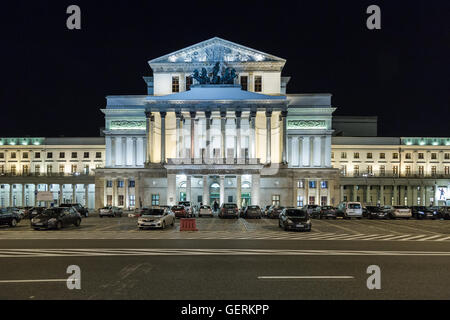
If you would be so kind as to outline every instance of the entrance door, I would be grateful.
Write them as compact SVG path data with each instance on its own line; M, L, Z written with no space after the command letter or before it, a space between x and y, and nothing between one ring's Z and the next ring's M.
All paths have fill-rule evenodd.
M251 204L251 194L249 193L242 193L241 196L241 205L242 207L246 207Z
M186 192L180 192L180 199L179 197L180 200L178 201L187 201L186 198Z

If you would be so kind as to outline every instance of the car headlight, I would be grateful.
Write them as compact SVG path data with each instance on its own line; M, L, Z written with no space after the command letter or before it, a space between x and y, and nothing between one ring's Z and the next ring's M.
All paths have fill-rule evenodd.
M293 221L289 219L287 219L287 223L292 224L293 224Z
M308 219L306 222L306 224L311 224L311 219Z
M52 223L52 224L56 222L56 219L54 218L51 219L50 220L49 218L48 223Z

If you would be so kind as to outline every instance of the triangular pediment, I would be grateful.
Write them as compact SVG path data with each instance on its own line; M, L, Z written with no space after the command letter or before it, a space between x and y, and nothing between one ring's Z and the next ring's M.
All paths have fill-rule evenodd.
M286 60L263 52L240 45L217 37L213 38L180 50L166 55L156 59L149 61L150 65L154 64L201 63L213 63L217 62L232 63L257 62L281 62L285 64Z

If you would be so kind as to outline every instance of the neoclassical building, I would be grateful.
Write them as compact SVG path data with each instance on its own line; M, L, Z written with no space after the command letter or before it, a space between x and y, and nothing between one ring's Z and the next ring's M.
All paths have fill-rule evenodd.
M289 94L286 89L290 78L281 75L287 60L218 38L213 38L148 62L154 75L144 78L147 88L146 95L107 96L103 112L105 116L104 138L0 138L0 206L36 204L35 194L41 190L54 192L55 203L75 201L96 208L108 205L131 208L155 205L175 204L179 201L208 204L230 202L243 206L248 204L298 206L309 204L336 205L341 201L360 201L366 204L450 205L450 138L393 138L377 137L377 117L332 117L336 109L331 103L332 94Z

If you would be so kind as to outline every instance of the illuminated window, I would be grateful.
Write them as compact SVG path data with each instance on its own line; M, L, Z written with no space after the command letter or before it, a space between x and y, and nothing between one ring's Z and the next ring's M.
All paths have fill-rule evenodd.
M12 152L10 158L12 159L16 159L16 153L14 152Z
M450 167L449 166L445 166L444 171L445 175L450 175Z
M436 175L437 171L437 170L436 166L432 166L431 169L431 175L434 176Z
M240 78L240 82L242 90L243 90L247 91L248 89L248 77L246 76L241 76Z
M117 183L117 187L119 188L123 188L124 186L124 181L122 180L118 180Z
M90 158L89 157L89 152L84 152L84 159Z
M279 206L280 204L280 195L272 195L272 205Z
M160 203L160 195L158 194L152 194L152 206L158 206Z
M354 159L359 159L359 152L355 152L354 155Z
M77 152L72 152L71 157L72 159L76 159L78 156L77 157Z
M309 199L309 205L314 205L315 203L315 196L310 196Z
M47 174L52 174L53 168L53 166L51 165L47 165Z
M372 174L373 172L373 168L370 164L368 167L367 165L367 174Z
M347 167L348 166L345 165L341 166L341 174L344 176L348 175L347 174Z
M297 196L297 207L303 207L304 205L303 197L301 196Z
M258 92L262 92L262 76L255 76L255 83L254 88L255 90L253 91Z
M179 78L178 76L174 76L173 78L172 76L172 92L174 93L178 93L179 91Z
M399 158L399 154L397 153L393 153L393 159L398 159Z
M381 166L380 167L380 176L385 176L385 166L383 165Z
M410 176L411 174L411 166L406 166L405 171L406 176Z
M4 165L0 165L0 174L4 174L5 173L5 169Z
M24 152L22 155L23 159L28 159L29 157L29 156L28 152Z
M76 173L77 171L77 165L76 164L72 164L71 167L71 173Z
M27 175L29 172L29 166L27 165L23 165L23 174Z
M298 180L298 183L297 184L298 188L304 188L304 180Z
M35 165L35 173L36 175L40 175L40 165Z
M396 176L398 175L398 166L393 166L393 175Z
M418 159L422 159L420 160L424 159L424 153L418 153Z
M354 176L359 176L359 167L360 166L356 165L354 167Z
M446 160L450 160L450 153L445 153L444 156L445 161Z
M411 159L411 153L406 153L405 158L405 159L409 159L407 160Z
M106 183L106 187L108 188L112 188L112 184L113 186L112 180L107 180Z
M437 158L437 154L435 153L431 153L431 158L432 160L436 160Z
M189 91L191 87L193 84L193 80L192 76L187 76L186 79L186 91Z
M62 164L60 165L59 166L59 172L60 174L64 174L65 170L65 166Z
M124 206L124 197L123 195L119 195L118 198L118 205L120 206Z
M328 187L328 181L321 181L321 189L327 189Z
M112 195L107 195L107 204L105 205L109 206L112 206Z
M326 206L327 204L327 196L321 196L321 206Z
M385 159L385 153L380 153L380 159Z
M316 181L312 180L313 181L309 181L309 188L315 189L316 187Z
M372 159L373 157L372 153L367 153L367 159Z
M11 165L11 173L12 175L16 175L16 165Z
M130 188L134 188L135 186L135 181L133 180L129 180L128 187Z
M341 154L341 158L343 159L347 159L347 153L346 152L342 152Z

